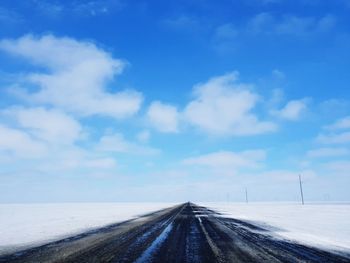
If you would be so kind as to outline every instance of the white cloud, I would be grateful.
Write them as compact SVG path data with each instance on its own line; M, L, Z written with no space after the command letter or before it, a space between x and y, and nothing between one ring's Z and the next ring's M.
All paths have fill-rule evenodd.
M112 158L99 158L95 159L86 160L83 162L83 166L88 168L99 169L106 169L115 168L116 166L116 161Z
M85 149L72 145L68 147L62 148L54 150L50 150L50 154L39 159L37 163L33 164L27 164L30 166L20 168L23 170L28 169L40 172L46 174L63 174L78 175L83 171L84 175L86 175L97 172L102 170L105 172L109 171L113 172L117 166L116 160L108 155L108 154L89 149Z
M13 107L3 111L4 114L13 117L17 121L19 126L23 128L28 132L38 139L46 141L52 144L71 144L81 136L82 132L82 128L79 122L70 116L56 109L46 109L42 107L28 108L17 107Z
M279 88L276 88L271 90L271 96L269 100L268 99L268 103L272 109L273 108L276 107L281 104L281 103L284 99L285 95L283 90Z
M32 1L32 4L43 14L47 16L55 18L65 15L65 16L69 15L80 16L95 16L107 14L113 11L117 11L121 9L123 5L121 1L117 0L98 0L76 1L69 1L64 3L61 1L43 0L38 1Z
M39 90L34 93L23 89L24 97L28 97L31 103L37 103L53 105L57 107L83 116L94 115L104 115L119 118L127 117L134 114L139 110L142 100L142 96L139 92L132 91L106 92L106 85L112 80L114 76L121 73L125 65L123 61L114 58L108 53L96 47L93 43L80 41L69 38L60 38L50 35L39 37L28 35L15 40L2 40L0 43L0 49L4 50L10 53L27 59L34 64L46 68L45 73L40 72L32 73L27 76L27 82L38 86Z
M106 14L111 12L112 11L119 10L123 7L122 1L118 0L91 0L85 2L81 1L75 2L72 3L72 10L76 13L88 16L94 16ZM65 9L69 9L69 5L68 7Z
M20 171L30 171L41 174L55 174L59 173L74 174L83 169L87 169L92 172L95 170L110 170L117 166L115 160L109 157L104 153L95 152L75 145L76 140L83 139L83 129L78 121L66 114L56 109L48 109L41 107L30 108L16 107L11 107L0 112L2 117L6 122L10 123L12 127L10 128L0 124L0 160L7 156L6 160L7 166ZM29 158L32 161L22 161Z
M348 176L350 169L350 161L346 160L338 160L340 161L335 161L325 164L325 167L330 170L337 173L338 174L343 174L347 176Z
M183 160L182 163L186 165L195 165L204 166L216 169L232 170L236 170L240 168L254 168L258 166L259 162L265 159L266 155L265 151L261 150L252 150L248 151L238 152L227 151L223 151L215 152L199 156L193 157L188 158Z
M317 148L319 149L314 149L310 150L307 152L307 156L312 158L327 157L333 157L346 155L350 154L350 152L348 149L344 148Z
M150 124L156 129L161 132L178 132L179 114L176 107L171 105L165 104L158 101L154 101L150 106L147 112L147 118Z
M148 147L143 145L139 145L135 143L127 141L122 134L118 133L117 133L109 135L105 135L101 137L97 146L97 150L105 152L130 153L129 154L151 155L155 154L159 154L159 150L154 148Z
M212 78L206 83L196 85L194 88L195 99L188 104L184 111L184 118L191 124L209 133L216 135L252 135L275 131L277 127L274 123L266 121L260 121L256 115L252 111L258 102L259 96L251 91L251 86L249 85L238 83L238 73L234 72L221 76Z
M301 176L303 181L312 179L316 177L316 173L312 170L290 171L292 170L269 170L271 171L266 171L258 174L257 176L258 176L263 180L270 182L269 180L280 181L298 182L299 178L299 173Z
M350 143L350 130L346 130L350 128L350 117L348 116L347 116L343 118L336 121L332 124L324 127L325 130L328 130L328 134L320 134L316 137L316 141L320 143L327 144L343 144Z
M336 121L334 124L327 126L324 128L331 130L350 129L350 116L346 116L348 117L345 117Z
M316 141L321 143L328 144L338 144L349 143L350 141L350 132L342 132L344 133L334 134L326 134L328 135L321 134L317 136Z
M137 140L140 142L145 143L149 141L150 137L150 132L148 130L144 130L140 132L136 135Z
M47 152L46 146L42 143L34 139L29 135L23 131L11 128L5 126L0 124L0 152L6 153L10 153L16 157L23 157L34 158L42 156L46 154Z
M329 14L319 18L315 17L311 17L290 15L285 15L281 17L276 17L269 13L265 12L256 15L248 21L247 26L247 31L254 34L275 34L298 35L306 35L314 33L319 33L326 32L332 29L336 24L336 20L335 16Z
M255 34L268 31L270 27L274 22L274 19L272 15L268 13L259 13L248 21L247 26L247 31Z
M282 109L278 110L271 111L272 115L273 115L277 116L283 119L291 120L296 121L294 120L299 120L302 114L306 109L307 108L306 101L305 99L301 100L293 100L288 102Z

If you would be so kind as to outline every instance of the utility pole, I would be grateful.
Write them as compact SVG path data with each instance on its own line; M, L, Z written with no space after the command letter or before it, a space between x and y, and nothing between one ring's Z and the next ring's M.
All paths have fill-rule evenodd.
M247 188L245 188L245 193L246 203L248 203L248 195Z
M304 201L303 190L302 185L301 176L299 173L299 181L300 189L301 197L302 205L304 205Z

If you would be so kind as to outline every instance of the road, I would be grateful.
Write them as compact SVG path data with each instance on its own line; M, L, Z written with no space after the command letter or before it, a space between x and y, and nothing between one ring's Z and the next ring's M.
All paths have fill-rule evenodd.
M350 255L331 252L276 238L269 234L269 230L261 228L244 221L225 217L207 208L190 203L180 205L145 215L139 218L101 228L38 247L0 257L0 262L80 262L84 263L93 262L153 262L157 263L174 262L350 262Z

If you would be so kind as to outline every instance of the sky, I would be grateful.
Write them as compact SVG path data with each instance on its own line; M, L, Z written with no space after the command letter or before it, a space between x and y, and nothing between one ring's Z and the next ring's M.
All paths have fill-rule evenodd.
M350 0L323 1L319 0L198 0L156 1L99 0L71 1L37 0L20 1L4 0L0 2L0 203L46 202L120 202L245 201L245 188L251 201L300 201L298 174L302 177L305 201L350 201Z

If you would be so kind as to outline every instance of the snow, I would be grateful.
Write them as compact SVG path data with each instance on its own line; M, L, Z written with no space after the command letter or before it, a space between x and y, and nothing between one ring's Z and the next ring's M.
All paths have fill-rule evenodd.
M10 249L27 247L41 244L68 236L113 223L124 221L151 212L176 205L173 203L57 203L53 204L0 204L0 254Z
M350 203L326 204L318 203L302 205L293 203L251 203L247 204L239 203L203 203L203 205L222 213L224 217L228 217L245 220L268 229L272 232L269 233L275 237L287 239L314 246L326 249L345 251L350 252Z
M59 204L0 204L0 254L10 248L15 249L34 246L103 226L137 217L143 214L173 206L176 203L61 203ZM350 251L350 204L308 204L304 205L289 203L251 203L247 204L231 203L200 203L222 213L222 216L245 220L268 229L270 234L276 237L288 239L327 249Z

